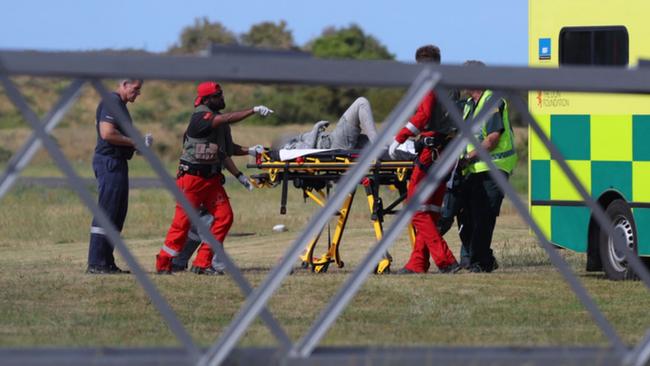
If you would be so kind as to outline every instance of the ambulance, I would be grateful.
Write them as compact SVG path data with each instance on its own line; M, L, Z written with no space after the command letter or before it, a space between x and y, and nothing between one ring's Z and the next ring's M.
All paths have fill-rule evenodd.
M606 212L612 223L615 235L621 237L626 245L637 253L647 266L650 262L650 96L583 93L571 93L560 91L529 91L529 109L549 138L560 151L573 171L591 195ZM646 0L607 1L577 0L529 0L529 66L534 67L602 66L618 68L636 68L640 59L650 59L650 25L645 10L650 10L650 3ZM590 210L533 131L529 128L529 201L532 215L552 243L560 247L587 254L587 271L604 271L608 278L615 280L630 279L636 277L627 262L624 253L614 247L612 238L599 228Z

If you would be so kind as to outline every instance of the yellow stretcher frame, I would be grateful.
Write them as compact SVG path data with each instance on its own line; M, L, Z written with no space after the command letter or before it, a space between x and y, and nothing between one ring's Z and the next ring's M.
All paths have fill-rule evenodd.
M303 196L321 206L325 205L327 194L323 190L329 191L329 184L337 180L346 171L355 165L354 154L339 156L325 154L326 158L309 156L291 161L273 161L269 154L265 152L258 155L256 164L248 164L248 168L256 168L264 170L266 174L254 175L256 187L272 187L282 184L281 215L286 213L288 181L293 180L295 186L303 190ZM379 161L371 166L367 175L360 183L364 186L376 239L380 240L383 235L383 219L385 215L394 213L393 208L403 201L406 196L406 188L414 163L410 161ZM327 272L330 263L334 263L340 268L345 267L340 255L340 249L342 238L356 191L348 194L337 214L338 218L334 234L328 242L327 252L317 258L313 255L324 229L308 244L300 257L302 268L308 268L317 273ZM380 185L387 185L399 191L402 196L385 209L379 193ZM387 251L374 269L376 274L390 273L392 257ZM415 231L410 224L408 228L411 245L415 244Z

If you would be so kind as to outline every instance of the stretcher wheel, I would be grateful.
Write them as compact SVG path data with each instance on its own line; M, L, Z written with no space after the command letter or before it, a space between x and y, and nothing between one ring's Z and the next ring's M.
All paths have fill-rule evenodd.
M310 265L308 262L304 261L302 262L301 263L301 268L304 269L308 269Z
M339 268L343 268L345 264L343 261L339 261L337 265L338 265Z

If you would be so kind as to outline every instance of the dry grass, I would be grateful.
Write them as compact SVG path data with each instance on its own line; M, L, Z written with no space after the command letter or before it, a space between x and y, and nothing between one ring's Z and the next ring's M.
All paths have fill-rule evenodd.
M457 275L372 276L324 339L324 344L352 345L417 344L484 345L563 345L605 343L603 337L516 216L506 203L496 231L494 247L502 267L497 273L482 275L465 273ZM90 216L70 191L59 189L18 188L3 199L0 214L0 292L0 346L130 346L175 345L176 341L132 276L92 276L84 274ZM227 187L236 213L235 224L225 244L228 252L253 284L259 284L315 211L313 204L303 204L299 193L292 189L287 216L278 216L279 190L260 190L250 194L234 184ZM286 280L270 302L270 308L295 341L303 333L374 242L365 201L357 198L342 247L345 269L332 268L325 275L299 270ZM151 276L198 343L205 345L213 341L237 312L243 301L240 291L228 277L206 278L187 273L168 277ZM637 342L650 323L647 311L648 293L640 282L616 283L582 272L583 257L562 251L626 342ZM168 193L158 190L133 190L124 236L129 247L147 271L153 271L153 256L158 250L172 214L173 203ZM258 320L243 338L241 345L273 345L275 340ZM409 254L409 246L404 236L390 249L395 258L394 269L404 264ZM291 229L288 233L273 233L270 229L275 223L284 223ZM450 233L449 240L454 252L458 254L458 240Z

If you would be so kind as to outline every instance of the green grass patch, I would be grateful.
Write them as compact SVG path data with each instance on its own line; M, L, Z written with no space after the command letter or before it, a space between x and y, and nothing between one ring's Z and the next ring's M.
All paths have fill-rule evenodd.
M606 341L511 207L506 201L497 225L493 247L502 268L492 274L389 276L371 276L323 340L325 345L575 345L594 344L605 345ZM56 346L172 346L178 343L132 276L93 276L84 274L91 214L68 189L23 188L15 189L0 202L0 290L0 347ZM128 246L199 344L208 345L224 330L243 303L245 297L228 277L207 278L187 273L161 277L153 275L154 257L163 241L174 210L174 202L168 192L155 190L131 190L129 212L123 236ZM252 283L258 285L278 261L317 210L313 203L303 203L300 192L291 188L287 216L278 215L280 189L263 189L249 193L233 181L226 186L235 212L235 223L225 243L226 249ZM295 341L300 337L375 242L366 203L360 191L356 198L341 249L345 268L330 267L328 273L316 274L299 269L285 281L269 303L269 308ZM649 324L647 289L639 282L611 282L598 275L583 273L584 256L566 251L561 251L625 341L631 343L640 340ZM240 344L246 346L275 345L275 340L259 319L248 331ZM390 250L394 257L393 268L397 269L407 261L411 247L403 233ZM447 237L453 252L458 253L459 245L456 235L452 231ZM279 222L288 226L289 232L275 233L270 229ZM326 250L322 242L317 253Z

